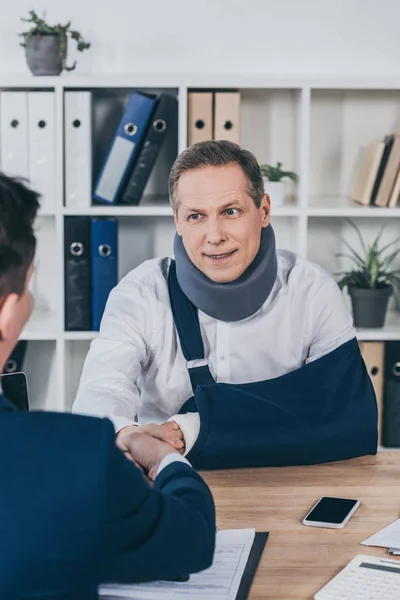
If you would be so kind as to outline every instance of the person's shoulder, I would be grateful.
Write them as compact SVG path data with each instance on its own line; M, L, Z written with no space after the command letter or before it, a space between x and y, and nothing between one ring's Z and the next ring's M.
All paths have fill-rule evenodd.
M158 257L156 258L149 259L143 262L135 268L128 272L124 279L128 281L134 281L141 284L145 284L158 279L167 279L168 271L171 260L169 257Z
M66 412L37 411L33 410L29 412L17 412L7 413L0 423L0 431L2 439L11 436L15 439L28 440L32 448L41 447L45 450L53 446L63 452L68 448L75 454L94 447L96 453L109 441L115 439L115 429L110 419L106 418L74 414Z
M49 428L53 427L61 430L74 431L77 437L84 433L97 436L102 435L104 431L111 428L114 429L111 421L107 418L98 417L81 414L75 414L68 412L36 411L34 410L29 412L17 412L12 414L19 417L33 428Z
M303 257L291 251L283 249L277 250L278 266L278 272L285 286L297 285L301 285L305 287L313 287L331 283L337 285L332 275L330 274L319 264Z
M124 286L137 286L145 288L152 288L155 286L165 285L167 280L169 267L171 260L169 257L159 257L151 259L145 261L127 273L120 281L119 285Z

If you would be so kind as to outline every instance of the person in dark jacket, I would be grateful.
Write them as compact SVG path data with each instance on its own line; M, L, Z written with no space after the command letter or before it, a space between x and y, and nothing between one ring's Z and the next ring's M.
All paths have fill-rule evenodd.
M128 583L173 578L205 569L211 564L215 545L215 509L212 496L206 484L173 446L139 431L134 440L130 439L128 450L120 440L118 448L113 423L105 418L37 411L17 411L0 392L0 598L10 600L18 599L87 600L96 598L98 585L104 582ZM29 285L36 245L33 228L39 204L39 196L19 180L0 174L0 374L31 312ZM171 426L171 442L174 434Z

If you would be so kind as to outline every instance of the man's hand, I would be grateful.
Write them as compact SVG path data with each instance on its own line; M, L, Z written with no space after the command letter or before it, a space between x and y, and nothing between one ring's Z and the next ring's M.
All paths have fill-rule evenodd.
M116 444L124 454L137 465L148 471L148 476L152 481L156 477L158 468L162 460L169 454L178 452L172 448L170 444L161 441L143 433L138 431L140 428L134 427L135 431L130 431L117 436Z
M125 436L131 433L142 433L169 444L182 455L185 449L184 436L178 424L172 421L168 421L161 425L151 424L140 426L127 426L120 430L117 436L117 440L121 436Z
M164 433L164 441L171 443L172 438L174 447L182 454L183 454L185 450L185 441L183 433L181 429L178 424L174 421L167 421L160 426Z

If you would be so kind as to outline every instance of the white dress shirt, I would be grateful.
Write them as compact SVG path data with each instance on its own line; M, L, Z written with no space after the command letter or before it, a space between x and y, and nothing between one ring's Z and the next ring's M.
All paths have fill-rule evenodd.
M111 292L104 313L99 334L92 342L85 362L73 411L80 413L108 417L113 421L116 431L135 422L161 424L177 414L185 401L193 395L185 359L182 353L171 310L167 282L170 258L150 259L127 274ZM271 293L260 309L250 317L236 322L219 321L199 311L199 319L206 355L212 375L217 382L244 383L260 381L284 375L328 353L355 336L352 318L337 283L319 266L287 250L278 250L278 274ZM198 415L180 416L176 418L181 426L185 439L187 454L197 438L200 424Z

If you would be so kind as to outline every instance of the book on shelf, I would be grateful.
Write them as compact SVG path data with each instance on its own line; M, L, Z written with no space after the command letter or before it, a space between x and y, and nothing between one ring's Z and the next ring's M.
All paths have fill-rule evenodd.
M133 92L129 98L114 135L96 182L93 197L95 202L113 205L123 204L138 205L142 198L143 192L150 176L164 141L169 132L177 114L177 97L162 93L156 95L138 92Z
M385 343L381 341L360 341L359 344L361 354L365 364L373 386L376 398L378 414L378 441L379 445L382 445L383 428L383 402L384 380L384 365Z
M213 139L213 93L209 91L191 91L188 93L187 108L187 145L190 146L197 143Z
M211 140L228 140L240 144L240 111L241 95L239 91L195 91L193 90L188 93L188 102L187 106L188 114L188 121L187 144L190 146L195 143Z
M156 102L154 96L133 91L126 104L122 116L114 133L112 141L97 178L93 194L93 200L103 204L115 205L126 181L130 170L138 154L141 142L144 136L147 125L153 111Z
M388 207L393 208L397 206L400 196L400 133L386 135L383 140L374 140L369 143L363 151L362 158L358 167L351 192L350 197L353 201L366 206Z
M240 105L241 97L240 92L236 91L232 92L224 91L214 92L214 117L213 140L228 140L238 144L240 143Z
M64 255L65 331L98 331L109 294L118 282L118 220L114 218L92 218L86 215L66 216L64 222Z
M390 208L395 208L400 198L400 168L399 168L393 188L389 201L388 206Z
M389 135L384 137L384 149L379 167L371 196L370 203L371 205L375 205L375 202L377 195L382 179L385 168L393 145L394 139L394 135Z
M365 205L369 205L370 204L372 192L381 162L385 146L384 142L379 140L374 140L368 144L363 153L362 157L356 176L352 191L350 195L351 199L360 204Z
M141 201L144 190L165 139L174 124L177 113L177 98L161 92L157 99L153 114L149 120L142 145L139 151L137 158L132 167L128 176L127 182L121 194L117 199L117 203L134 205L138 205Z
M400 163L400 134L393 135L393 141L387 160L377 194L375 200L375 206L385 207L388 206L389 201L395 182Z

